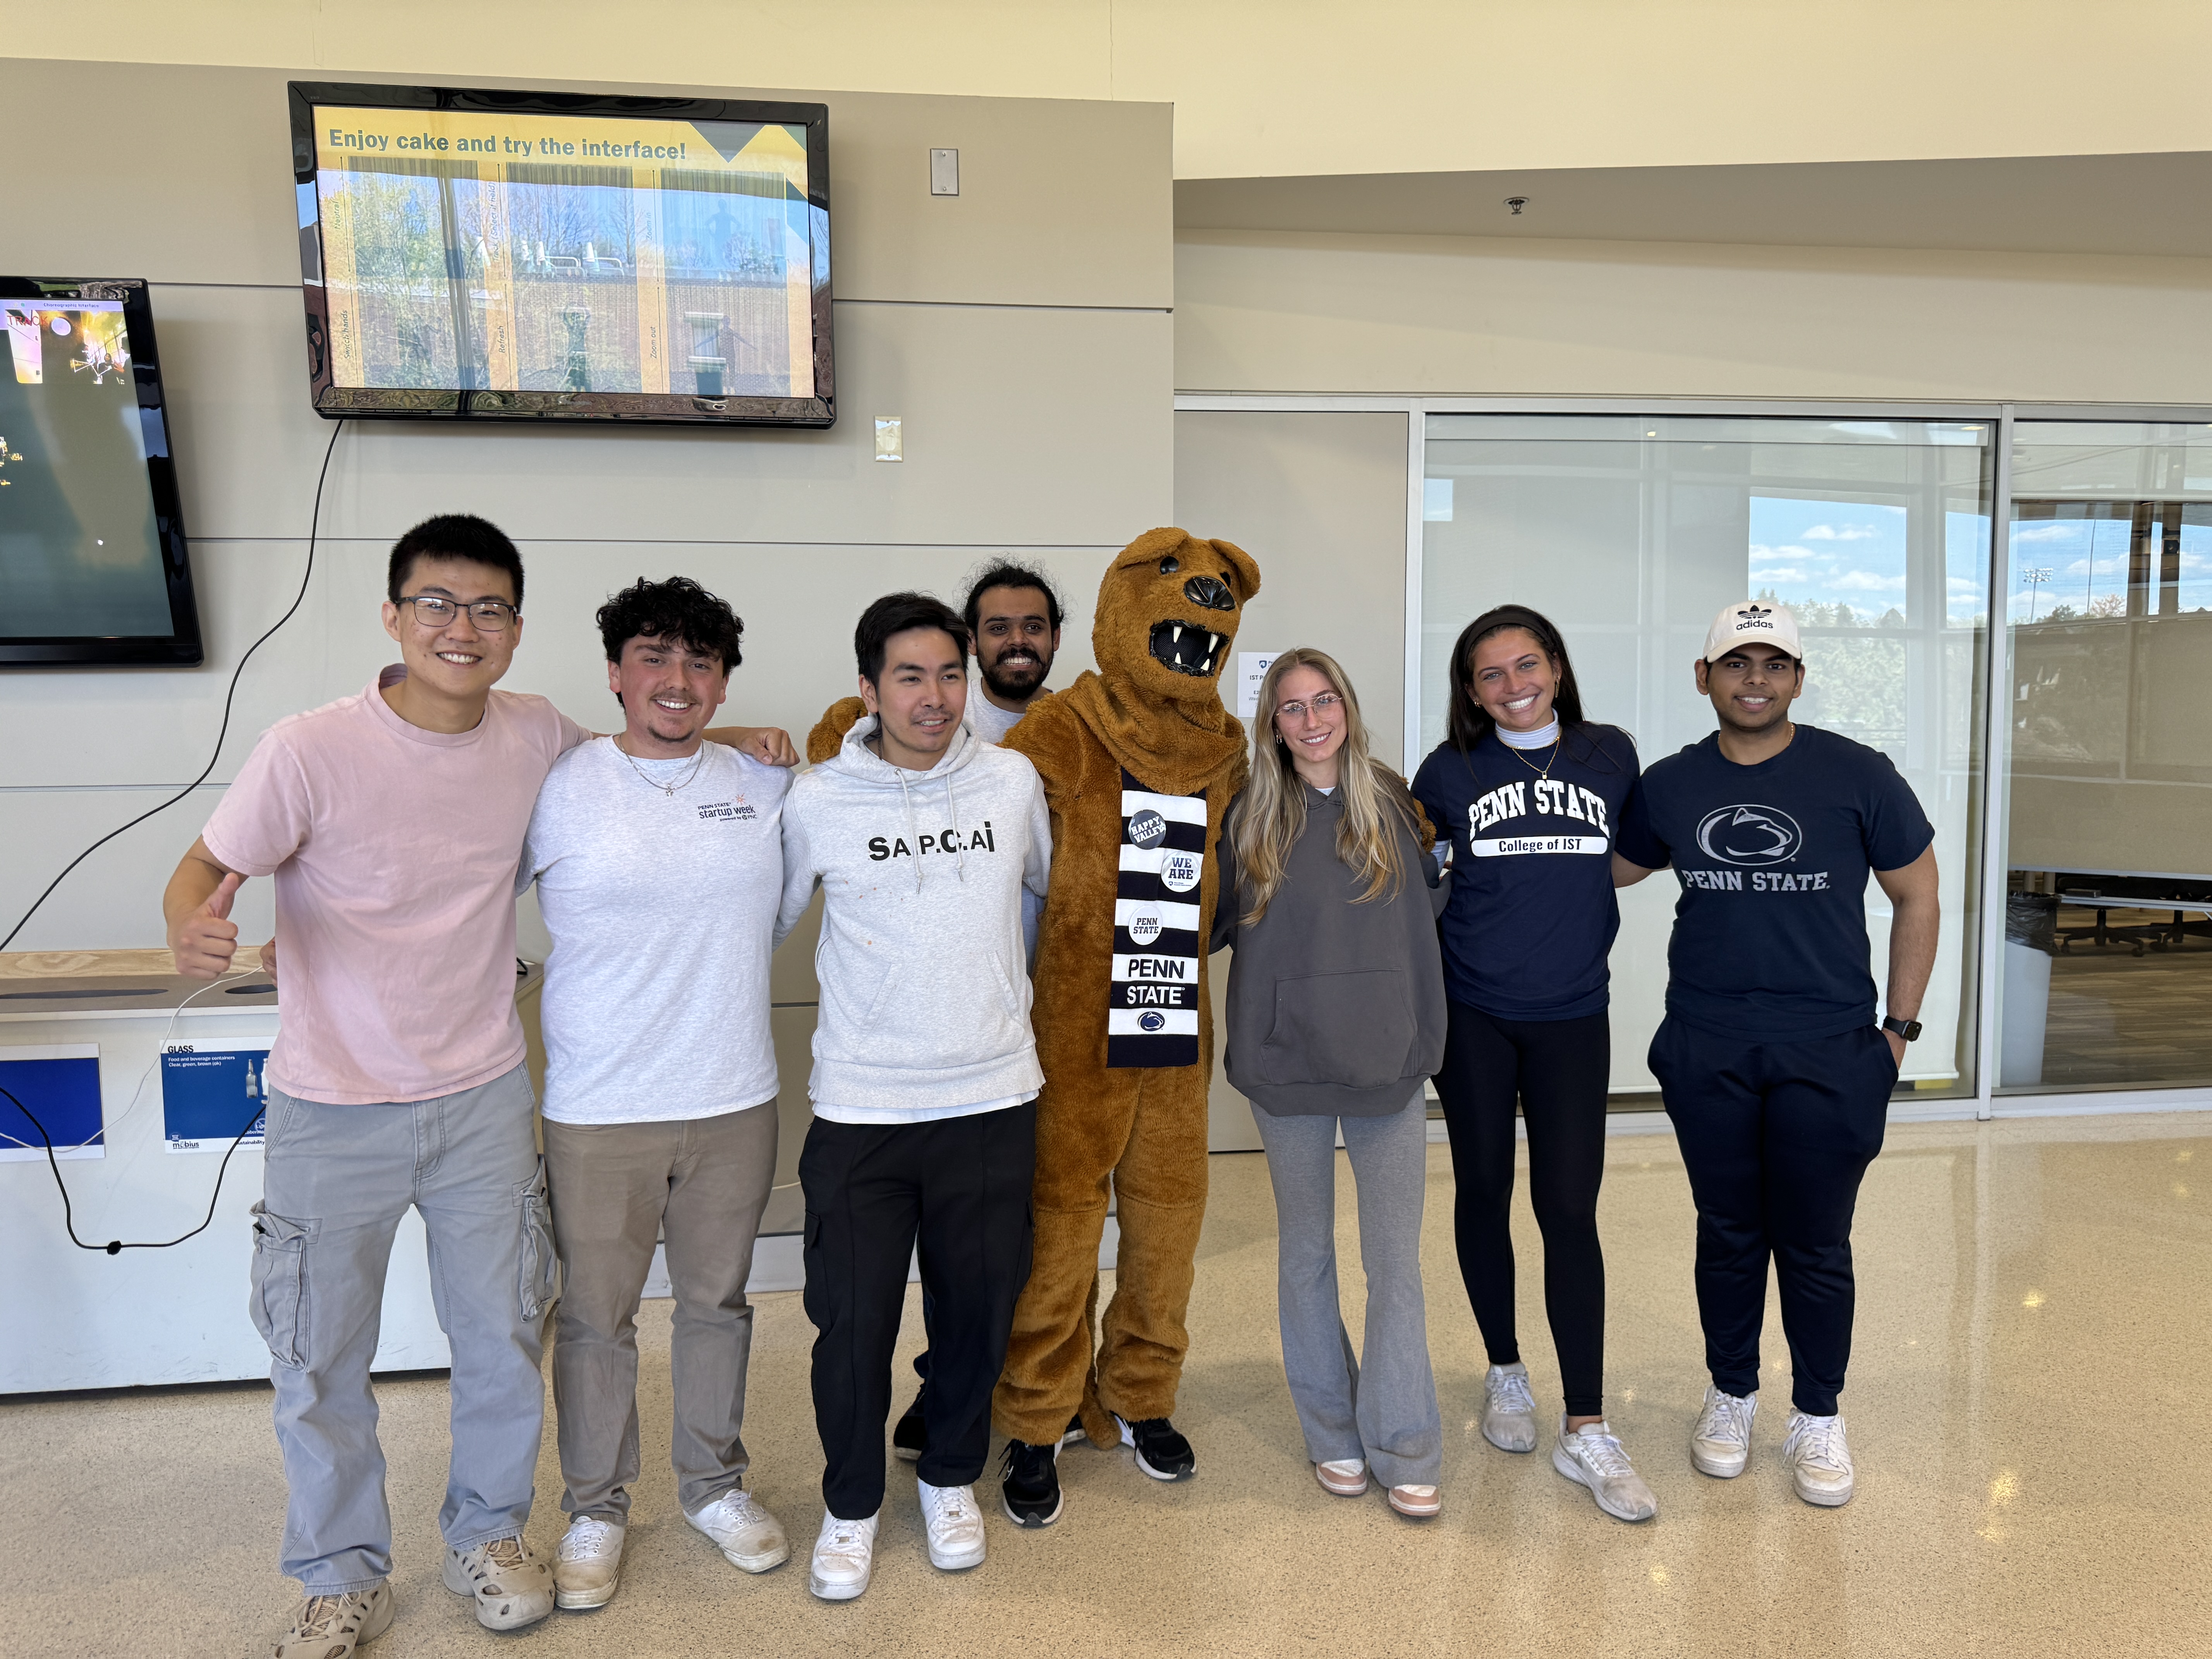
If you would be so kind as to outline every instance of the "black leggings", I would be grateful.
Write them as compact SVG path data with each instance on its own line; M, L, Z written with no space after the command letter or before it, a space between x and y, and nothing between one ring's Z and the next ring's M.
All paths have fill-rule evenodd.
M1449 1134L1456 1186L1455 1227L1462 1273L1492 1364L1510 1364L1520 1359L1515 1323L1515 1267L1509 1219L1516 1165L1516 1103L1525 1109L1534 1211L1543 1237L1546 1305L1571 1417L1601 1413L1605 1270L1595 1213L1602 1176L1610 1049L1609 1016L1603 1012L1576 1019L1537 1022L1501 1019L1453 1001L1443 1063L1435 1079Z

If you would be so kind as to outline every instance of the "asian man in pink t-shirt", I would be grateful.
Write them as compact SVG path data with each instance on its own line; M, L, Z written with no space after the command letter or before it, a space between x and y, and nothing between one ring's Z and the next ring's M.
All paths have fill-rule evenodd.
M543 1422L540 1356L555 1257L514 991L514 876L538 789L558 756L591 735L539 696L495 691L521 638L522 562L512 542L483 519L448 514L417 525L392 550L382 621L404 657L362 692L280 722L265 732L170 881L163 902L179 972L210 979L229 967L238 935L228 911L243 878L275 877L282 1026L269 1060L264 1200L257 1205L250 1311L272 1352L276 1424L289 1490L281 1565L307 1593L276 1659L339 1659L390 1626L391 1525L370 1378L391 1245L410 1205L423 1215L435 1309L451 1344L452 1466L441 1520L447 1588L470 1597L487 1628L515 1629L547 1616L555 1604L550 1570L524 1540ZM708 734L780 765L796 762L783 732L731 728Z

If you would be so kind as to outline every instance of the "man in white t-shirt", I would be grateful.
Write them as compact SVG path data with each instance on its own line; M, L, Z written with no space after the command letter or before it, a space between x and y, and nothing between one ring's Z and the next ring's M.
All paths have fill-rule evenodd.
M635 1317L659 1237L674 1297L672 1458L684 1517L744 1571L763 1572L788 1558L784 1529L741 1486L749 1459L741 1435L752 1318L744 1288L775 1165L777 1068L769 1023L769 960L783 879L781 821L789 774L702 738L738 665L742 624L726 603L684 577L629 586L597 613L623 731L573 748L554 767L537 799L517 887L535 884L553 944L541 1007L548 1061L544 1118L547 1172L562 1282L552 1372L568 1526L554 1569L557 1605L572 1610L603 1607L617 1591L633 1488L640 1473Z

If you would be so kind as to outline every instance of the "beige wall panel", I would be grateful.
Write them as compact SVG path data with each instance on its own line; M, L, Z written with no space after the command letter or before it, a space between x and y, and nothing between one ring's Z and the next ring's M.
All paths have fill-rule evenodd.
M2010 818L2006 857L2011 869L2068 872L2112 872L2197 877L2212 874L2212 787L2178 782L2073 779L2017 774L2010 780Z
M1178 170L1186 176L2187 149L2208 145L2208 112L2197 82L2212 38L2212 10L2194 0L2020 0L2010 5L1845 0L1835 4L1620 3L1620 0L1374 0L1353 11L1308 0L936 0L926 6L878 0L798 7L756 0L665 0L617 15L586 0L538 0L526 11L483 0L392 0L346 8L311 0L112 0L96 32L53 27L54 10L16 3L6 43L14 52L99 51L149 61L316 63L331 77L663 76L673 61L732 66L763 84L831 84L887 91L1152 100L1178 106Z
M1259 562L1263 586L1240 623L1237 651L1276 651L1304 644L1334 656L1354 682L1376 757L1397 766L1403 745L1407 417L1393 414L1184 411L1176 416L1177 522L1194 533L1224 538L1246 549ZM1224 696L1236 696L1233 666Z
M1512 243L1476 239L1188 233L1178 242L1177 386L1190 390L1261 390L1499 395L1972 398L2200 402L2212 372L2212 338L2203 321L2212 297L2212 260L1584 242Z
M518 538L552 536L648 540L872 542L969 545L990 542L1121 544L1170 510L1172 319L1160 311L839 304L842 420L830 431L487 425L462 429L426 422L360 421L338 440L322 507L325 533L390 541L429 513L466 509L489 516ZM161 286L154 292L186 523L194 538L303 537L331 426L310 410L298 295L284 289ZM903 420L905 461L874 460L874 416Z
M688 88L711 95L772 95L830 105L833 289L843 299L1165 307L1172 304L1171 108L1164 104ZM286 83L289 79L404 80L369 71L168 66L0 58L0 152L10 156L9 211L0 222L0 269L32 274L136 275L160 281L297 286L301 281ZM928 149L961 149L961 195L947 199L928 195ZM128 180L124 211L87 210L88 179ZM573 83L574 89L668 92L666 85L619 88L602 80ZM508 76L471 76L469 84L516 85ZM568 73L593 75L598 66L580 55ZM526 84L556 90L571 83L547 80Z

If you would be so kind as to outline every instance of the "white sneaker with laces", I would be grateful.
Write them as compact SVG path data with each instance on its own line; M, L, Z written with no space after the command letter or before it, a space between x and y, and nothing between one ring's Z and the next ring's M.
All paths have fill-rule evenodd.
M784 1563L790 1554L787 1538L780 1522L747 1492L734 1487L697 1510L686 1515L687 1522L714 1542L732 1564L750 1573L763 1572Z
M585 1515L573 1517L558 1547L553 1570L557 1607L570 1610L586 1610L603 1607L612 1599L618 1587L626 1523L604 1516Z
M1842 1415L1814 1416L1793 1411L1788 1424L1783 1455L1790 1469L1796 1492L1807 1504L1833 1508L1849 1503L1854 1492L1855 1469L1846 1441L1844 1422Z
M1536 1407L1529 1387L1525 1364L1516 1362L1510 1365L1491 1365L1485 1379L1486 1401L1480 1428L1485 1438L1504 1451L1520 1453L1532 1451L1537 1444Z
M928 1550L933 1565L941 1570L956 1571L978 1566L986 1558L985 1527L971 1486L939 1487L917 1480L920 1505L926 1525Z
M1656 1497L1636 1471L1606 1421L1587 1425L1578 1431L1570 1431L1563 1413L1553 1455L1553 1467L1564 1476L1589 1488L1602 1511L1628 1522L1647 1520L1656 1514Z
M1718 1479L1732 1479L1741 1474L1747 1465L1758 1400L1756 1394L1741 1397L1729 1395L1709 1384L1691 1439L1692 1462L1699 1472Z
M856 1521L842 1520L826 1511L811 1560L809 1589L817 1598L834 1601L855 1599L866 1589L872 1572L872 1549L881 1514Z

